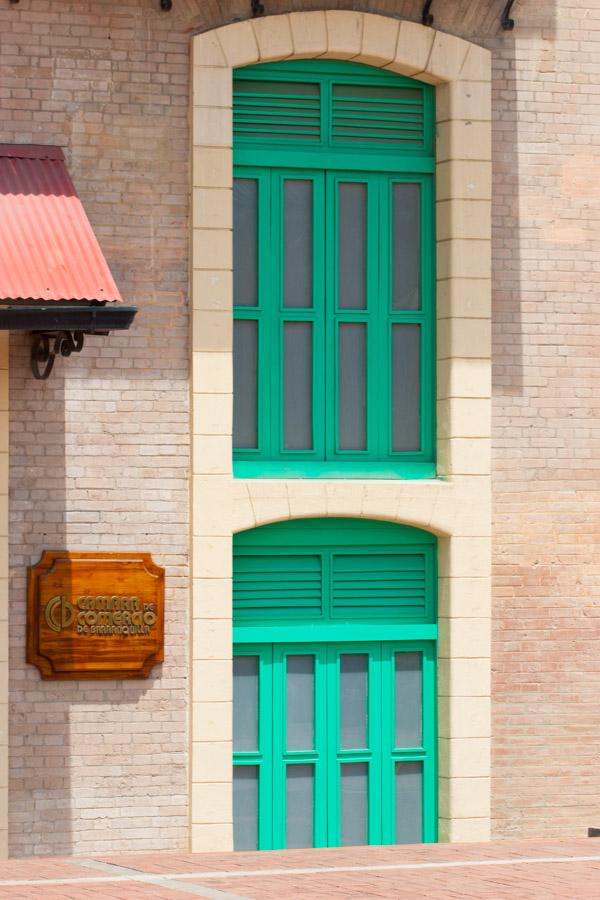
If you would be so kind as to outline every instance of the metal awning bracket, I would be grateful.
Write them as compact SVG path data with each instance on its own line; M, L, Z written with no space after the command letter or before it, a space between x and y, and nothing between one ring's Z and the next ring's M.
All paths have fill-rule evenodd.
M39 380L45 380L50 376L57 356L68 357L73 353L82 351L84 343L84 332L77 332L63 331L59 332L32 332L32 342L30 360L32 374Z
M433 0L425 0L422 10L422 24L426 26L432 26L434 21L434 16L430 11Z
M137 312L137 308L120 304L110 305L65 304L57 303L42 305L16 303L9 306L0 306L0 330L28 331L32 338L30 359L31 371L36 379L45 380L51 373L57 356L65 358L81 351L84 345L84 335L108 336L114 330L129 330Z
M514 29L515 25L515 21L510 16L511 9L514 3L514 0L507 0L502 13L501 18L501 23L502 29L506 31L510 31Z

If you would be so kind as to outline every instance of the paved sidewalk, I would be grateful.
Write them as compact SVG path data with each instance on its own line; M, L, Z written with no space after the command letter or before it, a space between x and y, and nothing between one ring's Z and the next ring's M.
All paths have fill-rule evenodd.
M397 900L484 900L539 900L549 898L564 900L600 899L600 840L589 839L576 841L502 842L491 844L427 845L225 854L195 854L179 853L110 855L86 858L16 860L0 863L0 898L34 900L183 900L187 897L201 897L216 900L274 900L298 898L393 898Z

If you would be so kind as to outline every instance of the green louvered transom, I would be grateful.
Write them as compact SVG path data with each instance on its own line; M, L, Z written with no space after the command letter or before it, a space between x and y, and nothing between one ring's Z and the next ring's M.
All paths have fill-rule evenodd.
M285 147L296 152L300 149L362 151L427 156L433 156L433 92L430 86L386 72L350 63L293 61L251 67L238 70L234 79L233 108L234 143L236 150L261 146L261 150L270 150L271 146Z
M396 148L422 146L424 139L424 120L422 91L418 88L403 88L346 84L333 84L332 109L332 139L335 144L369 142L396 146Z
M302 142L319 142L321 134L320 90L318 84L294 82L245 80L236 79L234 83L234 100L233 117L234 133L237 141L255 138L262 140L292 139Z
M301 615L320 615L322 606L322 565L320 555L283 555L262 554L249 556L235 556L234 561L233 604L235 613L244 616L276 616L294 611Z
M236 537L233 567L233 601L234 621L238 623L294 619L332 621L410 620L416 622L434 621L435 573L435 544L430 536L412 529L371 522L359 523L354 529L345 524L320 527L312 520L312 535L309 525L301 521L278 526L267 526ZM300 548L292 541L299 535L303 538Z
M364 612L366 605L371 615L397 614L401 609L414 611L418 614L424 612L426 590L425 559L423 554L357 554L340 555L334 554L332 560L332 605L334 614L353 616Z

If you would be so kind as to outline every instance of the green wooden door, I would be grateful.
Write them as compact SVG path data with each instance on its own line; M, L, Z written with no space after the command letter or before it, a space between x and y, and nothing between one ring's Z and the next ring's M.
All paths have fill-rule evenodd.
M236 647L234 664L234 839L236 849L264 849L423 842L435 841L435 665L433 647L429 642L352 642L304 644L267 644Z
M332 518L292 521L263 527L235 536L234 555L234 842L236 849L274 849L288 847L427 842L436 841L437 805L436 792L436 544L434 536L413 528L366 520Z

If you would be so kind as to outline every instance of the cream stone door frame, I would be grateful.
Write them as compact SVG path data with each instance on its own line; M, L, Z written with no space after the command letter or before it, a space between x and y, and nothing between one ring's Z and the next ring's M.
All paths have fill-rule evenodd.
M428 529L439 535L439 840L486 840L490 833L490 577L491 553L490 470L490 298L491 111L489 51L463 40L411 22L351 11L326 11L269 16L224 26L193 37L192 391L193 441L192 504L193 617L192 621L191 846L194 851L232 848L231 741L232 690L231 559L234 532L291 517L341 515L384 519ZM348 59L420 79L436 86L437 126L437 317L438 479L425 481L232 479L232 70L236 67L282 59L315 57Z

